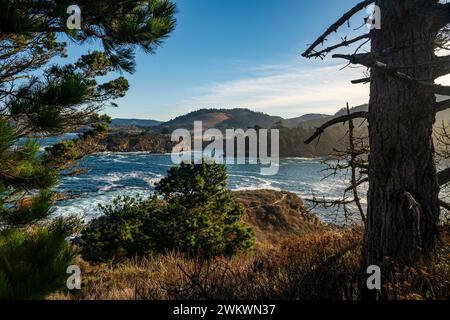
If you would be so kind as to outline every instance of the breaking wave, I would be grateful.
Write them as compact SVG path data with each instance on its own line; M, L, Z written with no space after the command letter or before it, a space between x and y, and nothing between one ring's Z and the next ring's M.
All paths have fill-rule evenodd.
M163 155L138 152L134 153L103 153L87 157L78 163L80 168L86 169L86 173L73 177L63 177L55 191L67 194L67 199L57 204L54 214L62 216L73 215L89 220L101 214L98 205L110 204L117 196L148 196L154 191L154 187L166 174L172 164L170 155ZM281 159L278 174L273 176L260 176L260 165L227 165L228 177L228 188L232 190L252 190L263 189L291 191L304 198L312 198L313 195L322 196L333 199L341 196L344 189L343 175L322 181L324 165L318 159L292 158Z

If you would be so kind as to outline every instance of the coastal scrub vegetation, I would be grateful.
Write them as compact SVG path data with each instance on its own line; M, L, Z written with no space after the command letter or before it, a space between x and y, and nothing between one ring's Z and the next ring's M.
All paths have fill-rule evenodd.
M297 202L294 195L265 191L249 192L232 197L230 191L225 191L226 176L222 166L204 163L200 165L186 164L170 169L168 176L159 183L156 188L163 199L154 197L147 200L125 199L117 200L115 205L107 207L105 216L93 221L82 234L79 244L83 253L76 263L82 267L84 278L81 291L55 292L49 299L106 299L207 300L212 299L225 300L256 299L317 300L357 300L366 298L366 277L360 266L364 227L360 225L338 226L323 223L313 218L302 202ZM233 199L245 205L247 215L244 220L238 219L240 230L258 229L254 251L235 250L231 256L227 251L211 250L210 242L220 239L209 231L207 242L192 242L185 239L196 239L203 234L205 225L192 224L198 216L192 210L186 218L191 223L186 223L179 217L184 213L178 210L173 221L163 220L167 225L162 234L157 221L164 211L164 202L179 201L187 207L203 212L202 208L192 203L191 199L212 208L221 206L217 202L206 201L213 195L221 195L224 191L226 199ZM443 224L440 228L442 238L432 259L421 261L414 265L403 265L394 261L391 273L385 276L382 289L376 292L376 299L400 299L405 300L450 299L450 257L448 249L450 229L448 224ZM107 259L88 259L92 252L108 252ZM267 237L267 233L278 234L277 240ZM250 248L234 242L235 249ZM224 207L235 207L237 203L233 201ZM218 216L208 211L208 219ZM299 229L294 230L293 226L299 223ZM215 181L217 186L205 183ZM274 194L281 198L274 200ZM164 233L169 232L169 240ZM167 239L172 245L166 245Z
M106 261L149 254L175 250L193 257L232 256L239 252L249 251L253 247L254 239L253 231L242 223L244 207L236 201L233 193L226 188L227 177L224 165L203 162L200 164L183 164L170 169L167 176L156 185L156 194L152 194L149 199L135 198L117 198L112 205L101 207L104 215L90 222L81 235L81 252L84 259L91 261Z
M68 1L1 1L0 29L0 299L258 299L353 300L367 298L366 267L375 263L383 268L383 287L368 297L382 299L450 299L449 224L440 220L439 183L450 180L449 169L437 174L432 133L436 112L449 107L449 99L436 104L435 93L450 95L449 87L434 85L435 79L448 73L448 57L438 58L434 52L448 32L450 5L429 0L397 2L393 0L375 1L383 11L383 28L319 51L317 47L355 14L374 1L364 0L349 11L312 44L303 55L310 58L322 58L335 49L363 40L372 41L370 52L334 56L370 68L370 76L355 83L371 82L370 110L333 118L332 124L359 118L368 119L370 146L368 208L364 226L332 226L313 219L307 209L285 193L270 203L249 202L245 210L233 192L227 190L225 167L214 164L184 164L172 168L148 198L119 198L112 205L102 207L104 215L84 226L72 219L52 219L51 211L56 195L51 191L62 174L75 174L70 165L95 150L97 141L105 136L110 117L98 115L103 107L124 96L130 86L124 76L100 84L98 79L116 71L134 72L135 68L135 49L153 54L175 27L175 5L167 0L132 1L80 1L85 23L80 30L67 30L65 24ZM100 49L82 56L76 62L66 65L53 64L55 58L65 58L66 46L63 36L80 45L93 40ZM43 137L59 137L79 126L90 129L73 141L64 140L41 152L38 140ZM82 290L69 291L62 289L69 264L81 265L83 278ZM325 123L307 142L323 134L329 123ZM67 237L79 231L81 235L71 243ZM278 241L261 234L265 233L278 233ZM298 128L296 139L306 133ZM267 219L247 216L253 212ZM351 162L357 161L353 147ZM300 222L297 229L289 222ZM257 234L249 221L259 228Z
M301 300L358 300L364 298L364 293L361 289L366 280L360 270L362 235L363 231L360 226L345 228L331 228L302 236L287 237L275 246L265 246L251 254L241 254L231 257L218 257L207 259L189 257L176 251L131 258L116 264L90 264L81 260L77 262L82 268L84 276L83 285L81 291L59 292L50 295L48 299L93 300L146 300L150 299L207 300L213 299L222 300L272 299ZM383 284L383 289L379 291L377 299L420 300L450 298L450 259L447 246L440 244L435 257L430 261L411 266L396 265L390 279ZM441 230L447 244L450 236L448 227Z
M73 174L69 166L82 157L94 151L95 141L104 137L110 117L98 115L105 105L116 105L110 101L124 96L129 87L128 82L123 76L101 83L97 78L106 76L115 71L133 72L135 68L135 50L139 48L152 54L175 27L175 4L165 0L137 1L76 1L84 10L83 28L70 31L66 26L68 1L0 1L0 24L0 299L31 299L42 298L65 283L61 278L76 255L66 238L76 232L74 221L51 218L52 205L58 196L51 192L61 174ZM73 63L64 65L56 63L67 56L67 45L64 38L79 46L89 42L97 43L96 50L83 55ZM42 152L39 143L40 138L61 137L79 127L84 127L86 132L73 141L62 141Z

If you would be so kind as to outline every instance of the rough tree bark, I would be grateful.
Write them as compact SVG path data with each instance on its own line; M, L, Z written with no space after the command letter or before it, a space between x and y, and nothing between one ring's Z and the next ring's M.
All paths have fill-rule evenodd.
M371 48L369 53L360 54L361 44L353 54L334 54L333 58L344 58L350 63L364 65L371 70L370 77L352 81L356 84L370 82L371 92L368 115L355 115L335 119L325 124L305 143L309 143L322 133L329 126L361 116L368 118L370 145L368 207L363 249L363 268L372 265L387 266L391 260L410 265L433 254L438 234L439 208L439 183L445 180L446 172L436 173L432 132L436 112L450 108L450 99L437 103L435 93L450 96L450 87L434 84L435 79L450 72L450 56L436 57L435 48L447 44L450 39L449 33L445 27L450 23L450 4L432 0L363 0L328 28L302 55L308 58L323 58L337 48L341 48L366 38L362 36L347 40L319 51L317 47L324 44L325 40L357 12L375 1L381 15L381 29L372 30L369 34Z
M435 95L430 88L400 81L373 67L371 75L371 93L369 107L369 133L371 150L370 157L367 223L363 249L364 265L383 265L388 257L400 262L409 264L414 263L425 254L432 253L437 235L437 226L439 215L439 189L434 161L434 148L432 138L432 130L435 119ZM434 40L437 32L432 25L425 10L433 1L409 1L385 0L377 2L382 14L382 29L372 31L372 54L377 60L398 68L410 66L414 67L401 69L404 74L432 83L434 80L432 68L429 62L434 59ZM389 50L391 54L384 56L380 54Z

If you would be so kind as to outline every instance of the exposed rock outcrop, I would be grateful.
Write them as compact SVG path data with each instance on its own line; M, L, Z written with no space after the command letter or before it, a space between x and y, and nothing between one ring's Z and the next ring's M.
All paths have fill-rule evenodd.
M237 201L243 204L246 209L245 222L251 226L255 233L257 242L257 246L274 246L290 237L299 236L316 232L323 230L327 228L326 224L319 220L315 215L308 211L300 197L293 193L284 191L266 190L253 190L249 191L239 191L235 192Z
M144 131L140 133L135 133L123 131L111 132L101 143L107 151L118 152L137 152L164 153L170 153L172 150L175 143L171 141L171 136L167 134L162 134Z

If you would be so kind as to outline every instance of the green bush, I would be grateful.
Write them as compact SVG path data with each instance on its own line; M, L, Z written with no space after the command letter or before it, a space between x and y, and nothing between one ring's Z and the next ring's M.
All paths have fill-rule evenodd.
M243 206L236 202L233 193L225 188L227 176L224 165L202 163L202 164L184 164L170 169L168 176L156 185L156 193L147 200L136 198L117 198L111 206L102 207L103 216L91 222L82 233L81 242L82 254L85 259L93 261L107 261L154 252L163 252L169 250L176 250L192 256L206 257L217 256L231 256L240 251L250 250L254 244L254 236L252 230L242 223Z
M66 273L67 268L72 262L75 256L75 252L72 246L65 240L71 233L73 226L65 220L57 220L49 226L36 226L28 228L21 228L9 229L0 233L0 300L7 299L41 299L46 297L51 292L61 288L65 285Z
M83 231L80 243L81 247L82 255L86 260L101 261L107 261L115 259L119 259L125 256L131 256L148 252L153 248L150 236L145 234L142 229L144 224L149 218L149 214L154 214L161 209L161 205L158 199L154 197L146 201L140 199L128 197L120 197L115 199L112 205L104 206L100 206L104 215L90 222L88 226Z

